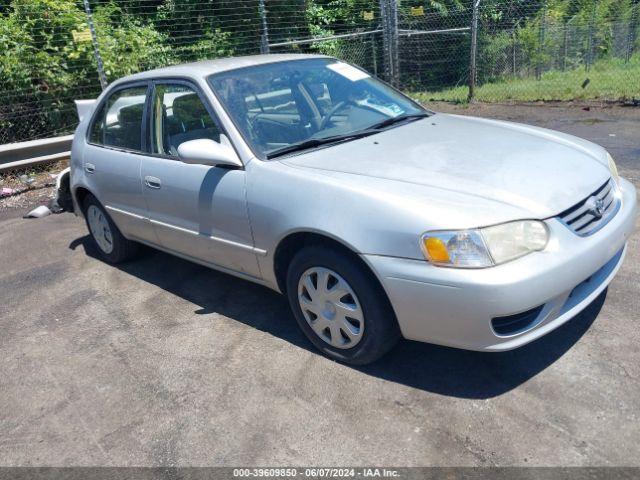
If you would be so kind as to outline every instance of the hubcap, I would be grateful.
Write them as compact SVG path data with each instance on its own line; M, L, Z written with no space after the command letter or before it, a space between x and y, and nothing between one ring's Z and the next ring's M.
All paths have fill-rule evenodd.
M100 209L93 205L90 205L87 211L87 218L90 231L98 246L104 253L108 254L113 251L113 239L111 230L108 222L105 216Z
M328 344L334 347L344 349L353 347L361 340L364 330L364 315L360 304L353 290L343 278L332 270L322 267L313 267L304 272L299 281L298 288L298 298L300 307L307 322L318 337Z

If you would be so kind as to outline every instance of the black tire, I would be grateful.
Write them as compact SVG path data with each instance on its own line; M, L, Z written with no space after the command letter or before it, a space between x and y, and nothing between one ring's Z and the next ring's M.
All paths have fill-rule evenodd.
M139 251L139 244L125 238L120 231L99 201L92 194L87 194L83 203L83 211L86 224L95 247L102 259L109 263L114 264L124 262L131 259L137 255ZM111 234L112 242L112 250L108 253L100 246L93 233L89 224L88 211L92 206L98 209L102 214L108 223Z
M321 245L312 245L302 249L294 256L288 267L286 283L287 295L291 309L300 327L310 341L328 357L347 364L362 365L376 361L394 347L400 337L400 332L395 315L386 294L373 274L355 255L337 248ZM352 348L337 348L324 341L311 327L302 311L298 298L298 284L303 274L313 267L322 267L332 270L344 279L355 293L364 314L364 327L361 339Z

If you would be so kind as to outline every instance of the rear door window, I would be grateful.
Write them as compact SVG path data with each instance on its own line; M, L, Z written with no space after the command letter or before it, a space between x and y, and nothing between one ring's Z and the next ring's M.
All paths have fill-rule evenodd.
M94 119L89 138L90 142L99 145L137 151L142 151L142 130L145 102L147 90L147 86L124 88L113 93L103 105L100 111Z

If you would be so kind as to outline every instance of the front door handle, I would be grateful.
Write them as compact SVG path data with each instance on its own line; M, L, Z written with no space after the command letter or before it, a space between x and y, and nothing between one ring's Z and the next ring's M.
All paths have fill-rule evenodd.
M86 172L92 174L95 172L95 165L91 163L85 163L85 167L84 167Z
M147 187L156 189L160 189L161 187L161 181L159 178L151 176L145 176L144 178L145 184Z

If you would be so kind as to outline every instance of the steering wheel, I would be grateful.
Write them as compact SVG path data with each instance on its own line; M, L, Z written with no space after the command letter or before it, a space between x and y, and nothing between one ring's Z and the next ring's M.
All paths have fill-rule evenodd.
M348 104L353 104L353 102L349 100L341 101L337 103L322 117L318 127L318 131L323 130L327 125L334 114Z

